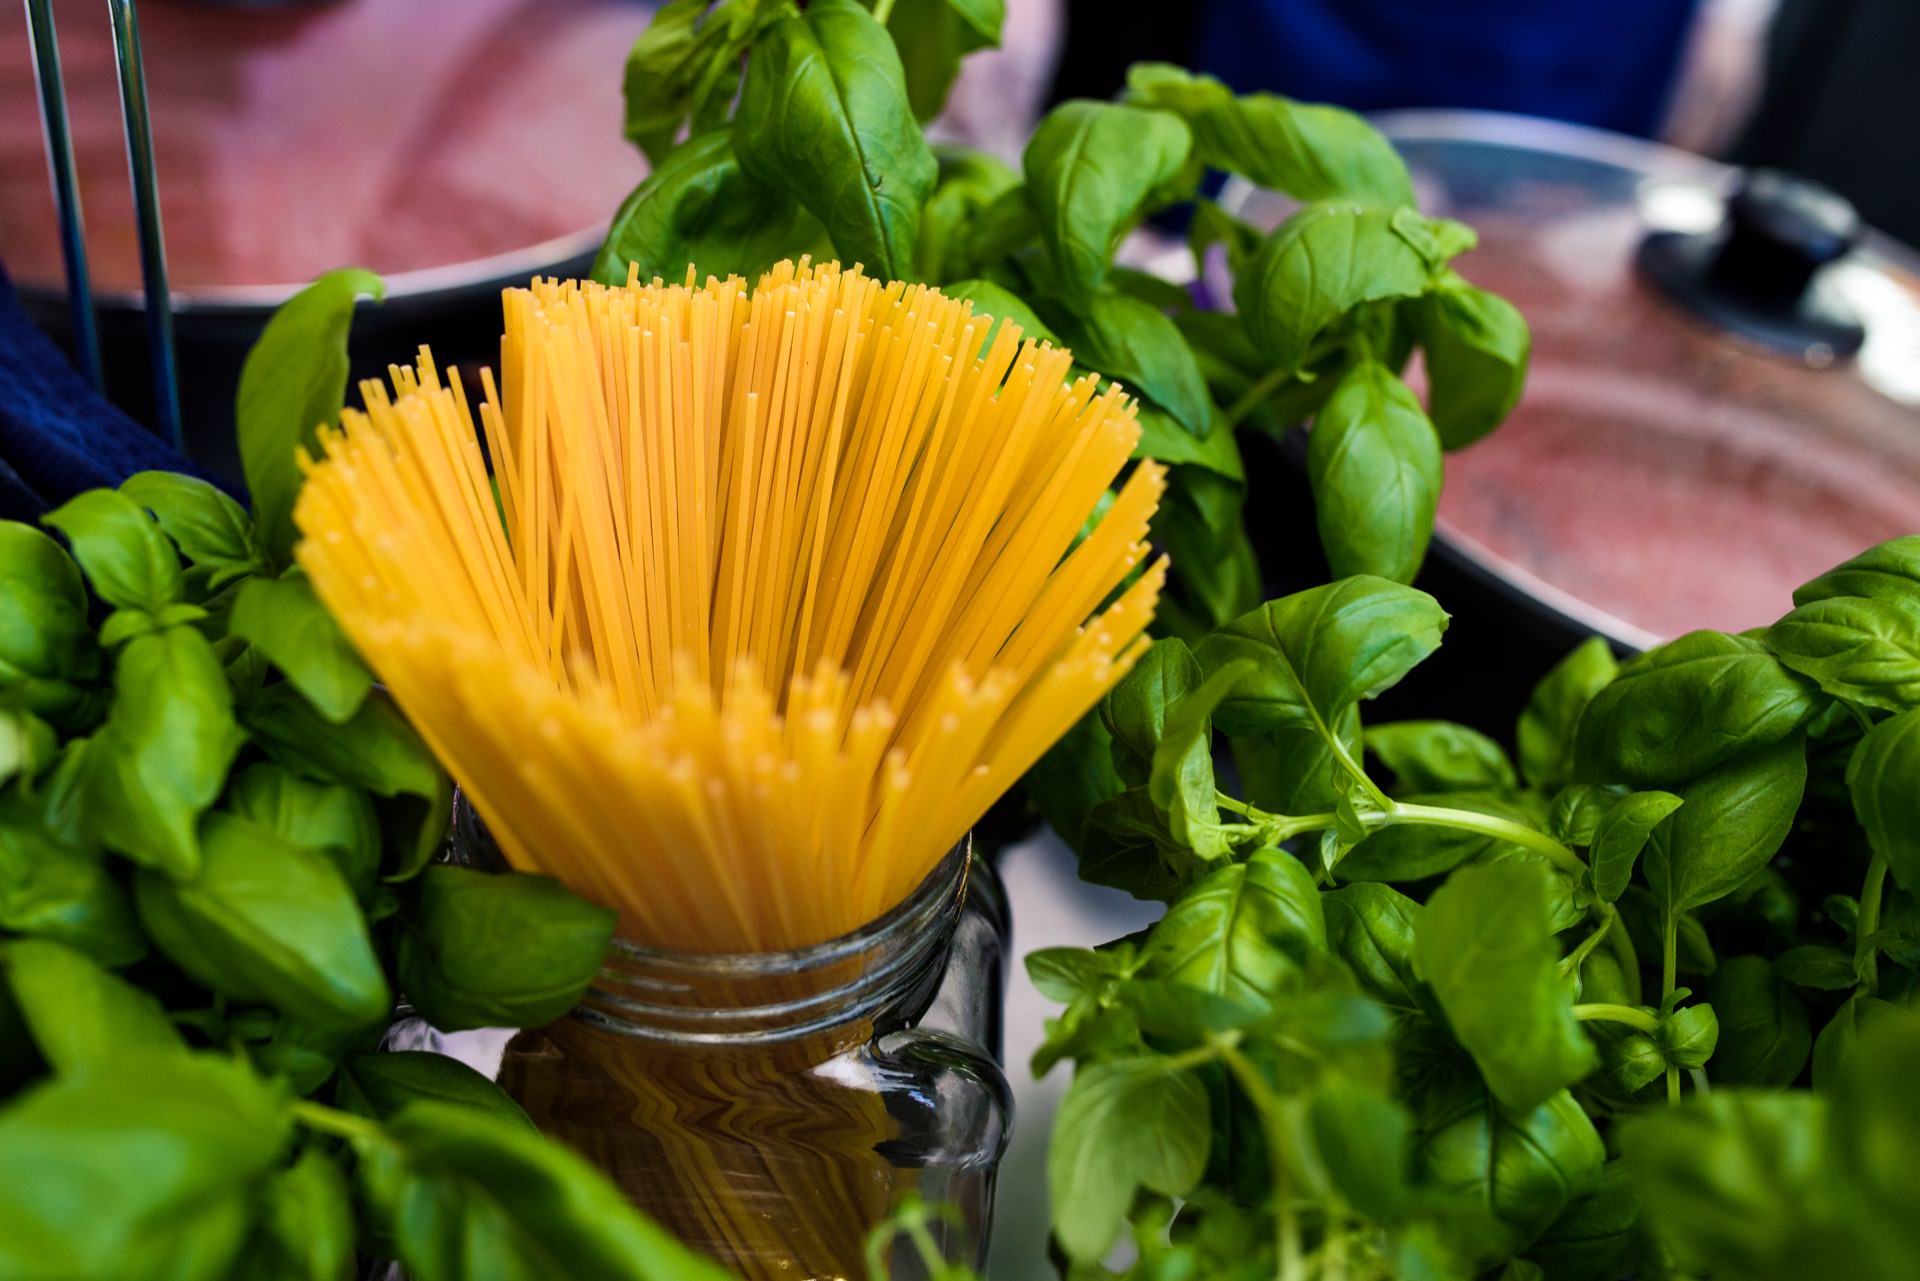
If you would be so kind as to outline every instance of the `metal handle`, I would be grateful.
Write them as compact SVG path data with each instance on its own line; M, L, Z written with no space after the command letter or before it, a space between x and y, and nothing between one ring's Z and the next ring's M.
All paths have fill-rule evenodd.
M50 0L24 0L50 179L55 199L75 350L83 374L95 391L103 390L103 376L84 234L81 202L75 169L60 56Z
M150 117L135 0L108 0L113 32L130 174L138 225L149 352L153 371L156 425L180 452L185 453L177 386L177 368L161 218L155 174Z
M128 161L139 235L148 344L153 373L155 427L184 455L186 451L179 406L177 366L163 232L157 191L150 116L135 0L107 0L113 34ZM76 352L82 373L96 390L103 390L104 380L60 54L50 0L25 0L51 185L54 192Z

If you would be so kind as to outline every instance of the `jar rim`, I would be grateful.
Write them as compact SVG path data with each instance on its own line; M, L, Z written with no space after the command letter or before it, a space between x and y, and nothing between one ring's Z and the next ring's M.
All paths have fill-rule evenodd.
M710 977L763 977L809 971L860 955L892 935L913 932L919 924L940 914L948 903L962 894L970 867L972 842L970 830L950 849L910 894L879 916L837 937L796 948L743 952L708 952L658 947L619 937L613 939L609 958L644 963L650 970L694 972Z
M855 956L896 932L910 932L909 924L938 916L946 903L963 895L972 856L972 829L967 830L909 895L880 915L844 934L799 948L756 951L702 951L654 946L616 935L609 946L608 958L643 964L651 970L696 972L710 976L759 976L801 972ZM463 788L454 787L450 831L454 862L469 866L508 866L486 825ZM467 847L474 839L485 843L485 853Z

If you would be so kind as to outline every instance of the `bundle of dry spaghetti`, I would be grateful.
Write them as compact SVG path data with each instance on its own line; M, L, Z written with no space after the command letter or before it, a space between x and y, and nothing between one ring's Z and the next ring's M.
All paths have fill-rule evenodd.
M587 284L549 281L506 291L501 380L484 375L478 427L458 378L442 381L429 359L361 389L365 407L323 435L296 509L302 563L317 592L473 801L511 861L619 909L625 934L653 946L695 951L764 951L818 942L862 925L905 897L999 795L1118 680L1140 651L1166 566L1141 564L1164 476L1154 463L1138 464L1089 530L1102 495L1124 469L1139 432L1125 395L1069 375L1070 357L933 290L804 263L781 265L757 282Z

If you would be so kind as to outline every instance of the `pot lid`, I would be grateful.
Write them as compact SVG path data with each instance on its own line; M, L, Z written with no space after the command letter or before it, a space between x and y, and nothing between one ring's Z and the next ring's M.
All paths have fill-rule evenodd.
M1867 229L1831 193L1781 174L1742 172L1684 152L1596 130L1492 113L1447 111L1390 114L1376 121L1408 161L1424 211L1471 223L1481 243L1458 263L1463 275L1517 304L1533 330L1533 355L1526 391L1509 420L1487 439L1450 456L1435 537L1501 581L1590 629L1639 648L1702 626L1734 631L1772 622L1799 583L1885 538L1920 531L1920 255ZM1257 225L1275 225L1292 207L1283 198L1239 185L1222 200Z

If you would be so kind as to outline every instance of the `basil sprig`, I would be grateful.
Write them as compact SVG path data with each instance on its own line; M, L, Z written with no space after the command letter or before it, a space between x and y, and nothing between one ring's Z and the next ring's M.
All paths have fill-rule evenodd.
M1482 731L1435 720L1361 726L1361 710L1436 648L1447 618L1431 597L1383 578L1353 577L1265 604L1196 640L1160 639L1110 695L1074 758L1107 766L1068 771L1060 754L1028 782L1080 855L1082 875L1169 905L1147 932L1094 949L1043 949L1026 959L1035 986L1062 1005L1032 1068L1077 1065L1054 1128L1049 1168L1055 1241L1076 1276L1384 1276L1605 1278L1666 1273L1767 1280L1821 1274L1899 1277L1919 1250L1904 1151L1920 1138L1908 1080L1920 1026L1909 1007L1920 978L1920 701L1899 665L1920 643L1920 538L1887 542L1808 584L1780 623L1745 634L1692 633L1620 665L1599 641L1580 647L1542 681L1517 722L1517 760ZM1102 1263L1123 1237L1135 1260L1115 1274Z

